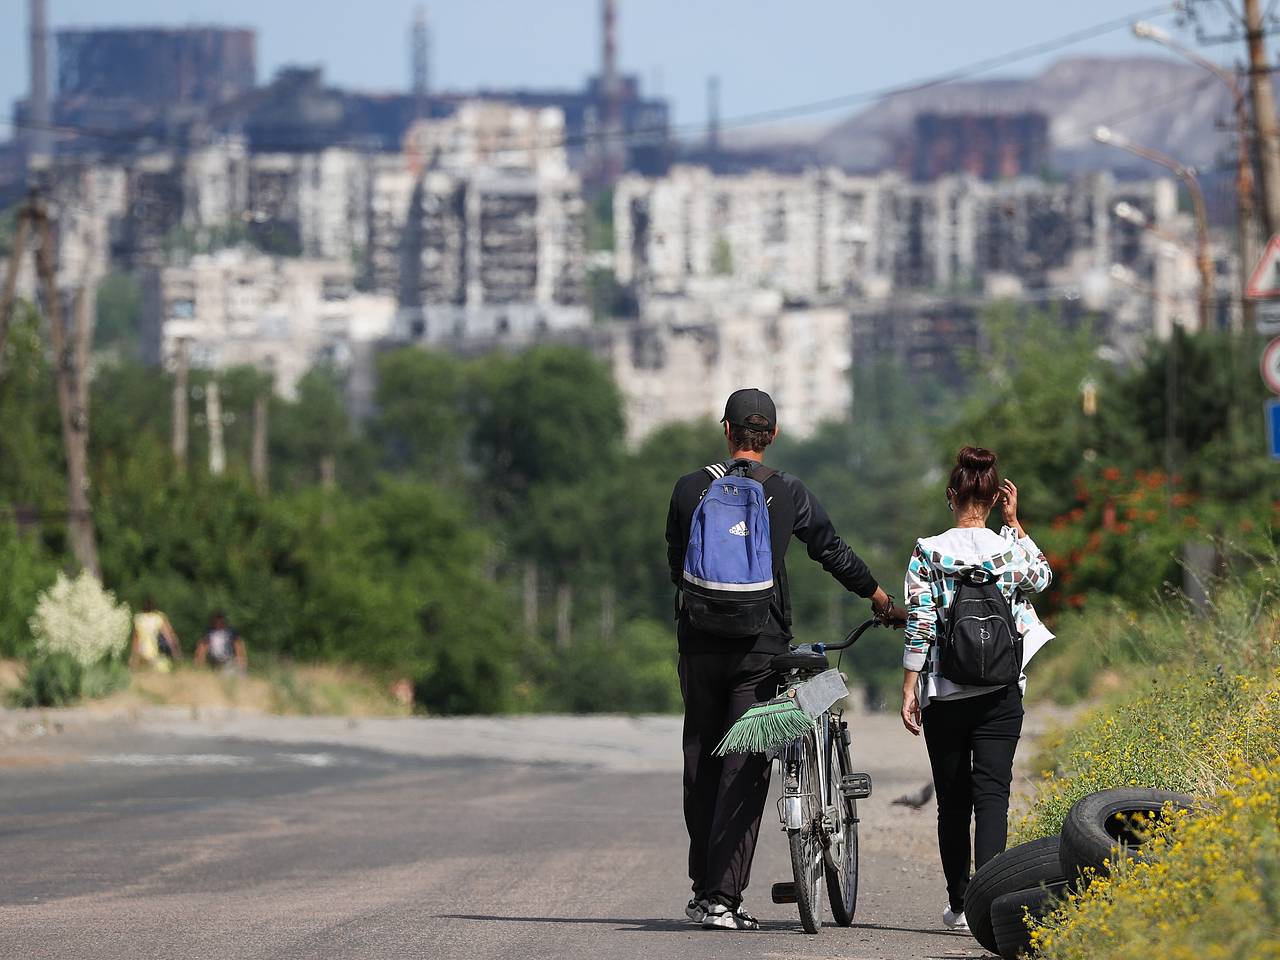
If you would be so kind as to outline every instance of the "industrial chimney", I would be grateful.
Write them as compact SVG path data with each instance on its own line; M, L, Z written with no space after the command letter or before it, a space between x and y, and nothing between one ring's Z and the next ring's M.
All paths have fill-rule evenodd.
M430 37L426 9L422 6L417 6L415 13L411 41L412 63L412 88L414 115L417 120L429 118L429 71Z
M606 184L613 184L620 175L624 166L625 146L623 139L621 78L618 69L617 44L617 13L615 0L602 0L602 42L601 89L604 120L599 154L602 163L601 178Z
M50 158L52 151L51 118L49 96L48 40L46 0L29 0L30 51L29 121L31 126L28 139L28 162Z

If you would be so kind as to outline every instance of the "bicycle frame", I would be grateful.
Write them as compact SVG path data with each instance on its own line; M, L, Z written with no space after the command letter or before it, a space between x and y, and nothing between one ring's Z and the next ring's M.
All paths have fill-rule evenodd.
M815 765L818 782L811 786L817 789L816 798L824 831L834 820L834 805L842 802L846 786L842 781L836 790L831 789L832 781L836 775L828 767L834 722L840 722L840 714L829 709L812 721L811 731L787 744L779 753L784 773L800 767L803 762L803 750L807 739L816 751ZM792 787L788 778L784 783L783 791L778 803L778 814L783 830L804 830L803 799L815 796L808 791ZM810 648L817 653L846 649L856 643L865 631L880 622L872 618L855 628L838 644L815 644ZM780 684L779 692L786 690L790 683Z

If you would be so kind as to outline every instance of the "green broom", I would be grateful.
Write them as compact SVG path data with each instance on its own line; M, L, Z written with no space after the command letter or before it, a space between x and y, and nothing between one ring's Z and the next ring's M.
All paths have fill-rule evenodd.
M768 753L806 732L812 725L812 719L796 701L794 688L784 694L765 702L753 704L732 726L714 750L715 755L723 757L730 753Z

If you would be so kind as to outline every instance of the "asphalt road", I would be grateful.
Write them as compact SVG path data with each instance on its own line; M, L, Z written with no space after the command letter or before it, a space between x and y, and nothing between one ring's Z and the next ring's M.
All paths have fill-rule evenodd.
M983 956L974 940L938 927L943 898L934 844L932 807L915 813L888 802L928 779L923 744L903 734L893 715L856 718L855 743L877 789L863 805L861 890L855 926L804 936L792 907L769 902L769 883L788 878L785 844L769 809L746 906L763 920L760 932L705 932L682 921L687 888L678 767L678 721L671 719L384 720L360 722L239 717L197 718L173 713L110 719L65 714L38 727L9 714L8 738L0 723L0 958L16 960L243 958L661 958L946 958Z

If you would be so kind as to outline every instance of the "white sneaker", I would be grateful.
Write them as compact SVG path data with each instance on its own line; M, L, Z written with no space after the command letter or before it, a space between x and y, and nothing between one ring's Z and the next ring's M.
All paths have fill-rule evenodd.
M963 911L955 912L948 906L944 911L942 918L944 925L949 929L965 932L969 932L969 927Z
M759 925L756 919L743 911L740 906L735 912L722 904L714 904L709 907L703 920L702 925L704 929L758 930Z
M709 905L707 900L702 899L691 899L688 903L685 909L685 914L688 919L695 923L701 924L706 917Z

